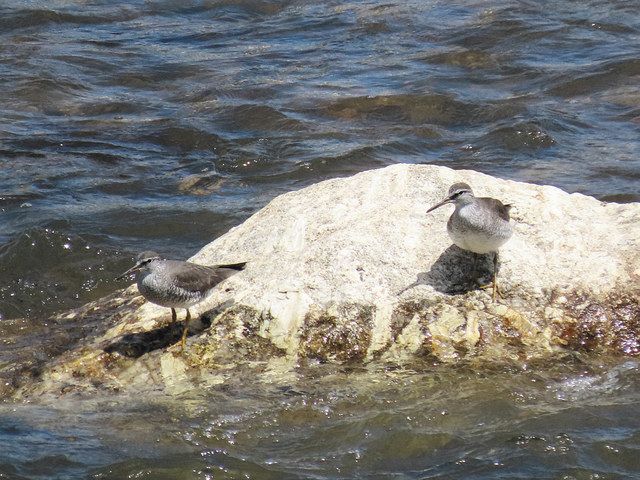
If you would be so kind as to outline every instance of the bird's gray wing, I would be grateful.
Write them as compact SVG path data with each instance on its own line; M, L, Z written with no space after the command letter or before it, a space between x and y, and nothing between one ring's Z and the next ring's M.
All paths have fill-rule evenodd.
M239 270L231 268L215 267L201 265L185 262L180 262L172 265L172 273L175 280L175 285L185 290L194 292L207 290L212 288L216 285L239 271Z
M482 202L498 213L499 217L506 221L510 220L509 210L511 206L509 205L504 205L501 201L494 198L486 197L477 198L477 200Z

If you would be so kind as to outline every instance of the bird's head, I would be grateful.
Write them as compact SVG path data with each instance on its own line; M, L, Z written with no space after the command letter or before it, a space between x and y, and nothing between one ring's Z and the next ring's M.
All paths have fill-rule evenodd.
M473 192L470 186L463 182L453 183L449 189L447 196L440 202L427 210L427 214L428 213L446 204L450 203L459 204L463 204L469 201L474 197Z
M136 264L121 275L115 279L118 280L125 278L129 275L136 272L147 269L156 261L161 260L161 257L156 253L152 251L146 251L139 254L136 259Z

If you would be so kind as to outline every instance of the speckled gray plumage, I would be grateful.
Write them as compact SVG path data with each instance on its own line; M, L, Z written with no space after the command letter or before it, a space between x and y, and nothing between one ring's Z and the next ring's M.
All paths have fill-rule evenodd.
M234 274L244 269L246 263L242 263L213 266L205 266L182 261L162 259L156 252L146 251L138 255L136 265L117 278L124 278L131 273L136 272L136 280L139 292L149 301L158 305L170 308L173 322L177 320L176 308L186 308L186 314L181 341L181 351L184 351L189 321L191 317L189 308L202 301L214 287Z
M166 260L158 258L151 261L137 273L136 279L139 291L148 300L159 305L172 308L188 308L202 301L213 288L218 284L244 268L244 263L210 267L177 260Z
M456 207L449 219L447 225L447 230L453 242L460 248L480 254L484 254L497 251L512 235L513 231L512 226L509 221L509 206L505 206L499 200L486 197L472 197L472 201L466 202L456 202Z
M475 197L471 188L468 184L460 182L451 186L446 197L439 203L430 208L429 212L448 203L454 203L455 209L447 222L447 230L454 244L463 249L480 254L495 252L511 237L513 231L510 221L509 213L510 205L505 205L497 199L486 197Z
M478 254L484 254L493 253L493 300L496 300L497 290L498 250L513 234L509 216L510 205L505 205L497 199L486 197L475 197L471 188L468 184L460 182L452 185L449 189L448 194L442 201L428 209L428 213L448 203L452 203L456 206L447 223L447 231L454 244L460 248Z

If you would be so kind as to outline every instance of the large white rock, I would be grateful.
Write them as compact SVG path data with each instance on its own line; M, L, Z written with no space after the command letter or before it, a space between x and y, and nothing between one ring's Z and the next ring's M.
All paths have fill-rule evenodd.
M341 324L361 315L361 305L370 317L368 354L392 337L391 329L397 309L411 301L451 304L462 299L475 302L471 308L466 304L457 309L462 316L471 310L505 313L505 306L545 328L536 315L556 297L580 293L599 298L612 291L628 291L640 283L640 205L606 204L582 194L568 194L556 188L502 180L472 171L456 171L445 167L402 164L323 182L278 197L242 224L203 248L192 260L203 265L247 260L247 270L226 283L233 290L220 289L198 308L201 313L229 301L248 306L263 314L259 333L290 353L298 353L308 322L328 311ZM513 238L501 249L500 283L504 298L494 306L488 292L470 292L465 298L448 292L464 291L472 261L471 256L453 246L446 232L446 221L453 209L452 205L427 214L427 208L443 198L452 182L469 182L477 196L492 196L513 205L512 215L515 231ZM139 317L150 319L167 314L167 310L148 305L142 308ZM348 304L349 312L337 312ZM489 271L490 259L485 260Z
M109 364L109 375L120 385L154 379L175 392L177 379L189 371L211 376L214 370L242 361L309 357L323 360L398 361L420 354L451 362L463 357L528 361L564 348L612 351L635 355L639 353L640 317L640 204L606 204L585 195L566 193L556 188L497 179L471 170L457 171L440 166L402 164L327 181L279 196L252 217L203 248L191 261L208 264L248 261L246 270L230 278L193 311L211 319L212 326L189 338L188 352L177 360L160 347L118 369L113 367L113 356L126 355L124 348L104 348L128 331L131 342L149 342L149 337L132 334L155 329L169 321L169 310L148 303L123 315L114 329L61 360L52 369L48 378L78 378L87 364ZM513 238L500 250L501 268L498 275L503 297L493 303L490 292L467 287L473 257L451 245L445 224L454 207L448 206L427 214L428 207L441 200L452 183L462 181L469 183L477 196L492 196L512 205ZM483 264L488 279L492 264L488 255Z

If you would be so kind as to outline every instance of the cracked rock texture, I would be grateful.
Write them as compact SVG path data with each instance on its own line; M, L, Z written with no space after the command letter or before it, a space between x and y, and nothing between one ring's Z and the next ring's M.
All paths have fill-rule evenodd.
M640 204L607 204L580 194L568 194L556 188L502 180L472 171L456 171L445 167L402 164L323 182L277 197L249 219L206 246L190 260L204 264L248 261L246 270L230 278L192 312L201 317L188 341L188 350L181 357L175 352L181 326L169 324L170 310L146 303L138 308L129 301L126 313L109 301L102 312L105 329L40 367L33 380L15 386L18 395L99 389L158 389L178 393L190 385L220 382L235 366L251 364L263 372L287 370L303 358L343 362L403 362L417 355L448 363L463 359L528 362L568 349L630 355L640 354ZM491 196L513 205L514 237L500 250L499 282L503 296L493 303L490 290L479 289L470 279L473 256L453 246L446 232L446 222L454 207L449 205L427 214L426 209L443 198L452 183L461 181L469 183L477 196ZM493 264L489 254L482 259L479 272L488 282ZM136 295L134 285L119 295L124 299ZM58 318L76 317L82 323L82 315L73 312Z

